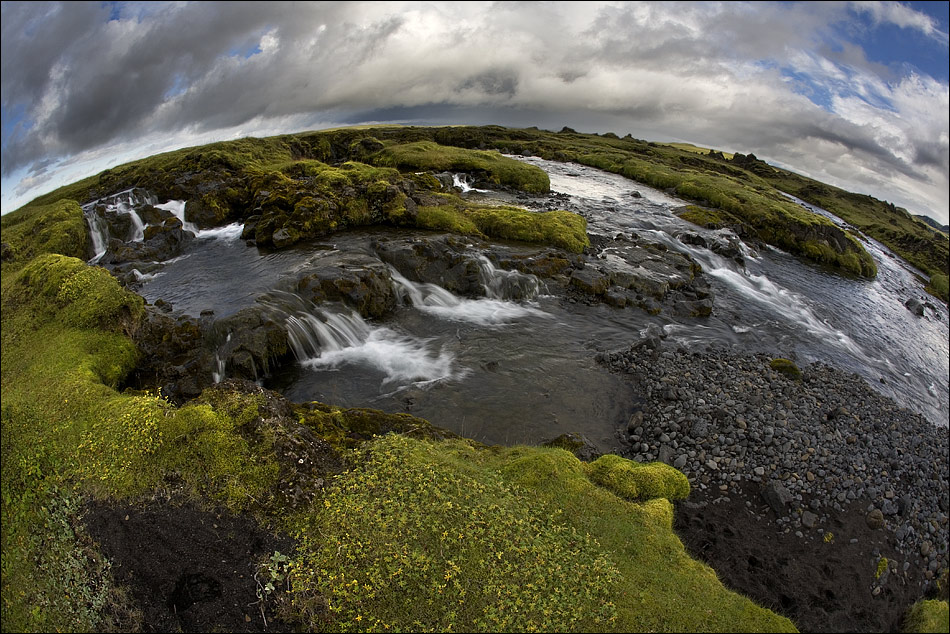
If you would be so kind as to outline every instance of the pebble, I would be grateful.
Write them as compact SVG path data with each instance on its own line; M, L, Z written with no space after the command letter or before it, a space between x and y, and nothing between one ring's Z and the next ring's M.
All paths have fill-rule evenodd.
M947 544L950 530L947 514L950 485L948 470L950 438L945 427L939 427L917 413L898 407L892 399L880 394L860 376L817 363L803 368L802 381L789 380L768 367L772 357L761 354L744 354L712 345L695 352L665 341L657 349L635 344L628 349L600 355L601 363L618 373L632 373L646 400L634 421L638 439L626 443L625 457L649 454L650 449L677 442L673 466L684 471L693 485L703 490L726 483L780 481L792 497L788 512L805 524L858 501L869 512L869 523L900 532L898 547L907 558L920 554L935 573L948 565L947 547L936 553L933 544Z

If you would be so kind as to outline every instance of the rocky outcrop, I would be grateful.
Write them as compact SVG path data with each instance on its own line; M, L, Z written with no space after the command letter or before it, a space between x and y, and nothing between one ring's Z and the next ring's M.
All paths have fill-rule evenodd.
M269 311L263 306L250 307L216 322L211 311L203 313L199 319L185 315L174 317L167 314L159 306L148 307L142 326L135 335L135 341L141 353L141 360L130 382L138 388L159 390L169 400L180 403L194 398L225 375L250 380L259 380L289 356L287 334L283 326L269 316Z
M330 301L343 303L357 310L363 317L380 318L392 312L396 306L396 298L389 267L377 259L367 255L351 254L305 270L296 283L296 293L304 299L317 303Z
M374 242L373 247L380 259L391 265L410 281L424 283L434 283L456 294L468 296L477 296L484 295L484 291L478 263L471 251L471 241L452 235L441 235L394 239L382 239Z
M601 241L597 246L598 255L573 271L570 278L570 288L594 301L601 301L617 307L636 306L656 315L666 308L678 314L702 317L711 314L712 304L711 291L698 263L685 254L669 251L665 245L644 240L634 235L629 238L622 235L610 240Z

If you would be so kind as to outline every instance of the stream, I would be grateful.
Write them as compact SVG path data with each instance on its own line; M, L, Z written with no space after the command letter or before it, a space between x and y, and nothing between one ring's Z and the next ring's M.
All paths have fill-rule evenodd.
M947 425L950 361L947 306L932 298L922 318L903 306L908 298L928 299L912 268L873 240L864 240L880 271L875 281L850 279L829 273L770 247L756 253L742 244L743 264L677 238L686 231L711 239L724 236L681 221L672 211L686 202L628 179L583 166L522 158L548 172L558 207L584 215L590 235L634 234L688 255L701 264L715 297L712 317L652 316L638 309L570 301L554 294L532 276L496 268L473 247L471 257L479 261L484 298L459 297L438 286L410 281L392 270L399 306L390 318L374 322L338 305L314 306L289 291L299 272L346 254L360 253L374 258L373 240L418 233L385 229L351 231L277 252L264 252L240 240L240 225L200 231L180 256L140 275L139 293L148 301L165 300L178 312L194 316L211 309L217 319L262 302L286 328L298 363L285 365L263 383L297 402L316 400L336 405L408 412L467 437L490 444L534 444L570 431L584 434L600 451L609 451L638 400L631 382L602 368L593 358L598 351L626 348L654 323L673 341L695 351L711 345L792 358L801 366L817 361L860 374L876 389L940 425ZM551 197L529 198L472 189L456 176L464 195L481 201L538 206L551 203ZM161 207L184 219L184 204L170 200ZM105 242L89 220L98 258ZM133 216L136 200L122 202Z

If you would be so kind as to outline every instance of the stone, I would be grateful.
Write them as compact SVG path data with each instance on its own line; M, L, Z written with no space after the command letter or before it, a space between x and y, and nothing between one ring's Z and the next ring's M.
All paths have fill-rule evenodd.
M883 528L884 524L884 515L880 509L873 509L866 517L866 522L869 528L873 530L877 530Z
M802 525L809 529L814 528L816 524L818 519L817 515L809 511L804 511L802 518Z
M916 316L923 317L925 313L925 309L924 304L915 298L910 298L904 304L907 309Z
M775 512L780 517L784 516L786 512L786 506L793 498L786 488L779 482L771 481L760 489L760 495L765 501Z

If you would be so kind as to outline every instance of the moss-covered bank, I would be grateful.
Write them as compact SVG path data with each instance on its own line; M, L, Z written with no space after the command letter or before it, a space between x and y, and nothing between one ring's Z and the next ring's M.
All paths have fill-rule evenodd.
M548 241L551 231L505 229L491 234L476 225L426 211L419 222L418 207L465 206L453 193L444 191L430 173L447 170L467 172L496 185L532 193L548 191L548 177L539 169L507 157L502 153L526 154L598 167L670 192L698 204L685 217L705 225L732 226L742 235L771 244L811 261L854 275L874 277L875 265L859 240L827 219L793 203L783 191L825 208L887 245L930 277L929 291L946 301L949 239L893 205L840 190L761 162L752 155L731 155L641 141L628 136L580 134L567 129L555 133L532 129L509 129L496 126L432 128L387 126L372 128L348 128L218 143L159 155L120 166L38 198L32 205L46 205L69 199L81 204L132 187L143 187L163 198L186 199L188 219L205 227L241 219L248 222L247 236L277 248L350 227L377 223L404 226L445 225L488 235L521 234ZM572 227L558 227L557 234L573 231ZM544 222L560 224L558 217Z

